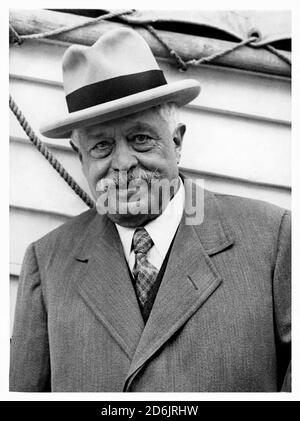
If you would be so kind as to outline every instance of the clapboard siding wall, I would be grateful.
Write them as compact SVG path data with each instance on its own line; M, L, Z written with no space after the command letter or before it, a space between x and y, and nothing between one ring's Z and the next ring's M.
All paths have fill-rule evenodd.
M290 208L290 132L291 128L290 103L290 79L210 66L189 69L186 73L180 73L166 60L158 60L169 81L189 77L198 79L202 86L202 92L196 100L182 111L180 119L188 125L184 145L181 166L185 173L194 178L205 178L205 187L211 190L265 200L286 208ZM87 209L86 205L77 197L30 143L11 112L10 127L11 189L10 201L11 209L11 311L13 316L19 272L26 247L32 242L64 222L69 218ZM41 124L66 112L61 73L61 58L67 46L61 43L38 41L32 41L10 48L10 92L36 132ZM85 190L89 191L85 180L81 173L79 162L66 140L44 140L65 167Z

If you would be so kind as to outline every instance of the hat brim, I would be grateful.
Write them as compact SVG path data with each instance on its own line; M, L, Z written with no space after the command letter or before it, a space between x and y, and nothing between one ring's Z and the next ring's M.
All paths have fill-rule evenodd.
M191 79L170 83L145 91L144 91L115 100L101 104L85 109L68 114L65 118L57 120L40 128L40 131L43 136L56 139L62 138L70 138L72 131L77 128L105 122L126 116L158 105L169 102L173 102L180 106L186 105L198 96L200 90L200 86L198 81Z

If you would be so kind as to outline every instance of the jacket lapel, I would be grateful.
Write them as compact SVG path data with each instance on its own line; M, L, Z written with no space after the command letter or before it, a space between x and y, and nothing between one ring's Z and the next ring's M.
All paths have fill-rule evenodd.
M98 319L107 329L123 350L131 362L124 386L124 391L128 390L137 373L151 357L194 314L219 286L223 280L212 263L210 256L224 250L233 244L233 237L224 220L215 195L187 182L186 195L186 203L192 203L191 199L197 190L204 194L204 221L199 225L186 225L187 206L177 232L166 270L146 326L144 324L117 231L114 225L106 217L102 217L96 214L75 254L77 263L81 267L77 272L77 289L80 295Z
M233 244L233 239L224 221L222 221L215 196L211 193L205 191L204 204L204 219L201 225L195 226L186 224L186 211L184 214L175 239L165 274L146 325L139 342L130 367L123 390L128 390L135 376L145 363L201 306L207 300L220 284L222 280L209 256L222 251ZM193 184L191 190L186 191L186 203L190 200L189 194L195 195L195 189L200 189Z
M132 359L144 328L144 322L142 318L135 293L128 270L127 265L117 231L114 225L107 218L96 215L94 220L86 236L86 240L77 255L76 261L83 266L78 277L77 286L77 290L85 302L90 308L98 319L107 329L127 355L130 360Z

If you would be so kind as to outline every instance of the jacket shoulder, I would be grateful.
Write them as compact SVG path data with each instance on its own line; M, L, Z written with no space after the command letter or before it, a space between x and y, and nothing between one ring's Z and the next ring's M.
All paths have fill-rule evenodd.
M233 195L229 195L218 193L214 193L222 215L231 224L246 227L254 230L261 229L264 233L268 231L277 234L282 220L285 215L291 215L289 210L267 202L260 200L242 197Z
M245 197L234 195L212 192L211 193L216 197L218 201L225 205L229 205L231 207L236 207L241 210L248 212L265 212L269 214L281 214L285 212L289 212L289 210L274 204L262 200Z
M68 221L48 233L33 243L37 249L42 249L46 248L50 245L53 247L58 246L56 247L67 246L73 243L74 248L74 240L81 237L85 232L87 228L97 213L94 208L86 211L75 217L70 218Z

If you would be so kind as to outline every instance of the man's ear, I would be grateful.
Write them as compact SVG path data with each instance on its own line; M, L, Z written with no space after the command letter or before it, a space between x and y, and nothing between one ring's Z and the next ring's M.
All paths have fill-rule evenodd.
M181 151L183 139L186 129L186 128L185 124L179 123L174 132L173 136L173 140L175 144L175 148L177 160L177 163L179 163L181 154Z

